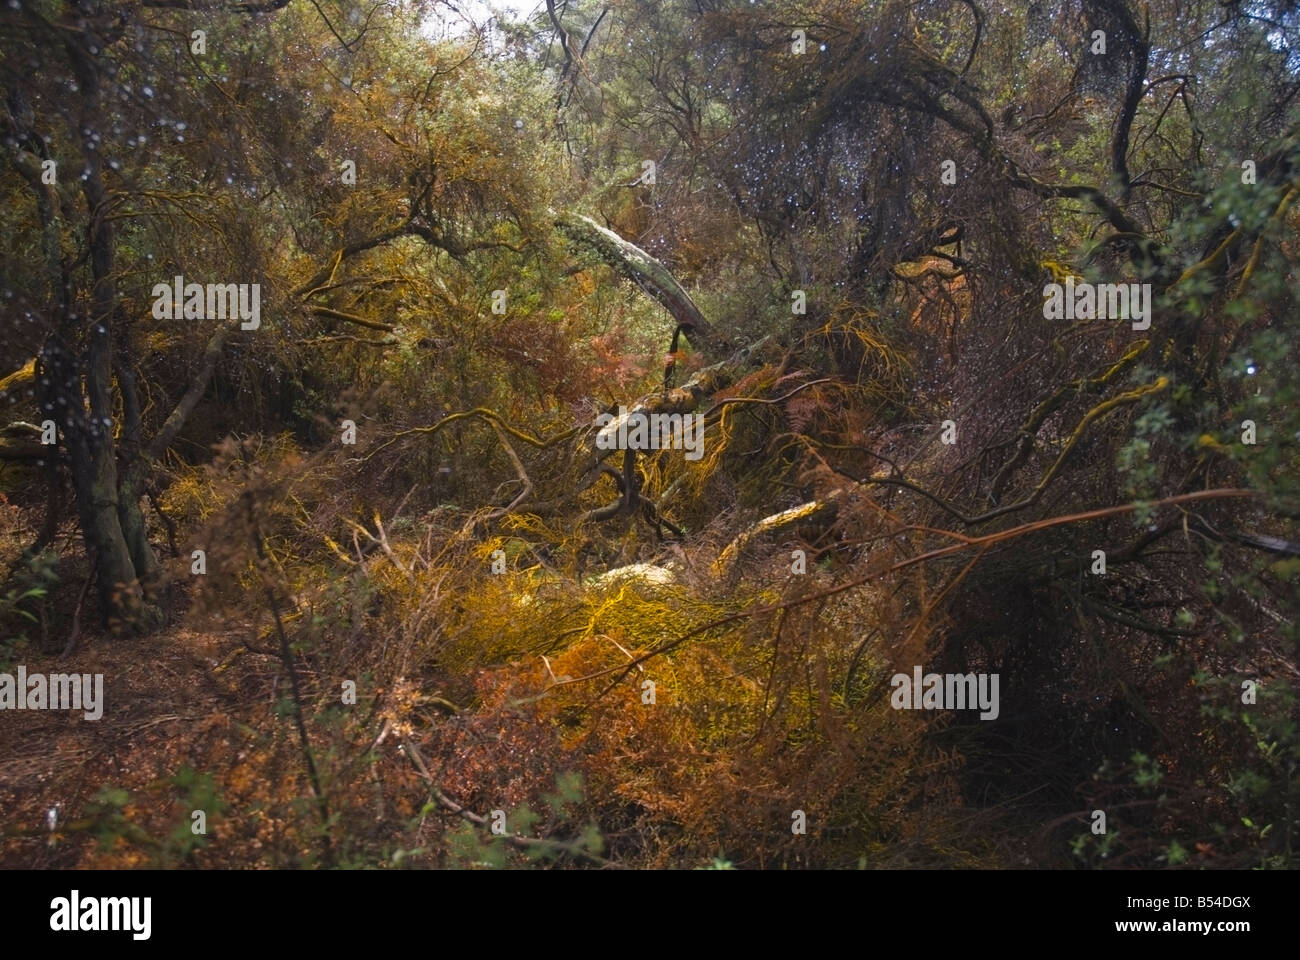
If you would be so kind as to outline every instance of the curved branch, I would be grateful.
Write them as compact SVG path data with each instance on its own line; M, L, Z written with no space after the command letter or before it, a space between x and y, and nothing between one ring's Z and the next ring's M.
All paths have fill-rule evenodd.
M391 333L396 329L394 325L371 320L327 307L314 305L308 308L315 315L340 320L370 329Z
M984 21L983 13L973 0L959 0L970 9L975 19L975 33L967 59L960 72L960 76L964 78L972 64L980 45Z
M999 469L990 487L989 501L996 505L1004 485L1029 455L1032 450L1036 434L1048 417L1066 401L1071 390L1094 392L1107 383L1139 357L1149 346L1149 340L1139 340L1114 364L1099 376L1077 380L1061 387L1035 408L1019 431L1021 441L1015 454Z
M400 439L415 434L434 434L451 423L470 418L479 418L500 426L505 432L539 449L547 449L578 433L580 428L574 428L545 440L534 437L517 429L510 425L494 411L487 408L475 408L471 410L448 415L430 426L408 428L392 435L389 439L372 450L361 461L367 460Z
M495 420L488 420L516 471L523 488L517 497L510 504L495 511L486 518L492 520L498 519L510 513L533 493L533 484L516 453L510 444L500 424Z
M730 571L741 556L757 539L766 535L775 535L799 525L826 521L834 517L838 511L844 489L836 489L820 500L808 502L764 518L734 538L719 555L713 566L715 575L724 575Z
M860 484L876 484L900 486L918 493L926 497L966 525L980 524L1006 514L1019 511L1036 503L1041 497L1092 422L1119 407L1136 402L1148 395L1163 391L1169 384L1168 378L1162 375L1154 382L1117 395L1087 411L1076 426L1058 457L1044 474L1031 493L1018 502L990 510L974 516L968 516L936 495L907 480L891 476L874 476L862 479Z
M1148 68L1150 49L1150 18L1148 9L1144 28L1140 33L1135 19L1125 3L1118 3L1116 8L1126 29L1134 40L1134 61L1129 73L1125 97L1112 141L1112 167L1120 182L1122 198L1127 199L1131 191L1132 181L1127 162L1127 158L1131 129L1138 106L1147 89L1144 85Z

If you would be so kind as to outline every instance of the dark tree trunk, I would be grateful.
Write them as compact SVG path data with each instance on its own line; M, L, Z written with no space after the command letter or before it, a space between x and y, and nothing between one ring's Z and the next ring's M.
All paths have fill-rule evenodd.
M46 343L42 358L42 407L56 423L69 458L78 515L89 555L94 558L101 609L109 625L115 629L134 629L142 614L140 585L118 518L116 470L110 455L106 457L101 442L106 431L101 423L96 430L93 411L88 419L82 402L80 371L58 336L52 336Z
M123 401L124 425L121 449L124 474L119 490L118 512L123 534L146 599L151 603L160 600L158 588L161 580L161 567L147 539L147 528L140 504L148 464L142 461L140 408L135 378L125 336L123 339L117 373L117 380Z
M120 495L112 413L112 326L116 310L116 293L114 273L115 241L103 179L100 130L101 110L100 72L93 51L104 49L97 37L65 34L65 46L80 87L81 105L78 127L81 138L83 159L82 188L89 223L88 238L93 282L84 369L89 418L81 425L69 416L69 451L83 532L97 561L99 596L104 616L113 630L135 632L156 625L160 612L144 603L141 573L157 574L157 562L146 539L137 497L129 496L125 504Z

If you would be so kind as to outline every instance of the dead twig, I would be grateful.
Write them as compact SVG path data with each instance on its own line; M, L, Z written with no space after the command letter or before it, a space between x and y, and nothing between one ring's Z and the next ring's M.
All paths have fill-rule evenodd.
M478 827L488 827L490 822L486 818L466 808L447 797L438 786L418 748L409 738L402 737L403 751L411 760L418 774L429 786L433 799L443 808ZM517 849L526 850L538 850L569 855L604 869L620 869L621 865L590 852L575 844L548 839L524 837L517 834L500 835L504 841Z

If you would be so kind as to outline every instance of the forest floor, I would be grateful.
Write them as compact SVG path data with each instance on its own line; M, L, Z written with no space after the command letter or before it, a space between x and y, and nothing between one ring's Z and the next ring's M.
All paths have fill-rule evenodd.
M88 721L81 711L13 711L0 726L0 807L7 832L35 830L37 835L8 839L0 847L0 868L131 867L142 854L137 850L125 855L126 839L120 836L105 849L87 829L50 841L46 830L48 811L57 807L60 819L89 808L103 784L128 791L132 799L121 812L151 837L165 832L186 814L168 794L167 783L183 766L206 768L219 757L229 762L246 736L240 714L267 708L265 702L242 701L218 681L213 671L239 646L238 640L180 630L127 642L91 633L81 637L76 649L66 657L29 651L22 657L28 673L101 674L105 677L103 715ZM257 679L240 676L237 667L227 672L224 684L238 686Z
M311 797L293 724L283 713L285 680L275 658L250 652L243 642L256 628L206 634L178 625L148 637L123 640L98 629L84 631L68 656L30 644L19 657L28 674L103 674L102 717L89 721L81 710L8 710L0 727L0 868L106 868L171 866L234 867L299 865L283 861L283 850L313 849L313 837L292 837L285 809ZM394 751L379 757L386 787L414 797L416 782L402 756ZM203 810L204 837L194 831L194 810ZM410 812L413 800L386 807L392 813ZM57 809L58 836L50 835L48 816ZM312 823L310 811L300 822Z

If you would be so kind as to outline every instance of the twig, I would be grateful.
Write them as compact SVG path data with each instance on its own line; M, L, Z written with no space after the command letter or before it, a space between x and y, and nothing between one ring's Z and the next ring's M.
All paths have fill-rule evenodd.
M91 583L94 577L96 565L92 559L91 568L80 592L74 611L72 627L69 637L59 658L67 657L73 650L80 635L80 614Z
M328 805L314 760L304 720L301 690L292 649L284 629L273 588L267 582L265 592L274 620L280 646L279 657L284 665L290 681L294 717L310 781L322 822L322 842L326 866L333 866L333 850L329 832L330 814ZM267 561L262 537L253 512L253 500L251 495L246 493L245 500L251 533L259 560L264 567Z
M447 797L436 783L416 745L408 737L402 737L403 750L411 760L421 778L429 785L431 794L440 806L478 827L489 826L487 818L473 812ZM525 837L517 834L504 834L501 839L518 849L544 850L566 854L589 862L602 868L619 869L621 865L592 853L577 845L555 840Z

